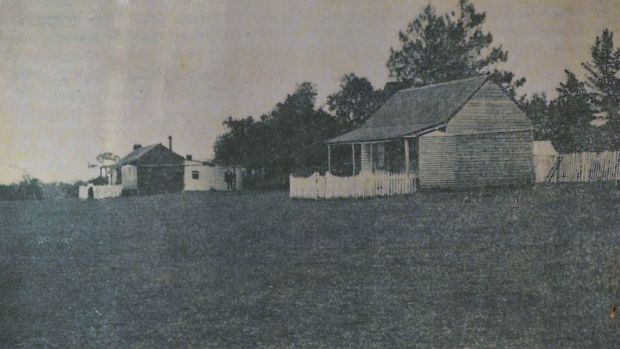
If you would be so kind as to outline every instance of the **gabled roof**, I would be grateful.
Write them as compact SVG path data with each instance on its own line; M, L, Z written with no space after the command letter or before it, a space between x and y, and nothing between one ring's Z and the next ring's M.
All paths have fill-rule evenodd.
M125 165L137 160L156 147L162 144L160 143L156 144L155 144L138 148L134 150L120 160L118 161L117 166L120 166Z
M488 76L477 76L477 77L420 87L401 90L394 95L359 128L328 141L328 143L343 143L362 142L386 140L406 136L448 122L461 108L484 84L488 80Z

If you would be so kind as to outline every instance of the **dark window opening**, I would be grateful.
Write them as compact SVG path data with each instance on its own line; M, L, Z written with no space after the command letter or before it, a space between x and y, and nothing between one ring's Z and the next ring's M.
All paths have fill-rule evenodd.
M193 172L192 170L192 179L197 180L199 179L199 171L194 170Z

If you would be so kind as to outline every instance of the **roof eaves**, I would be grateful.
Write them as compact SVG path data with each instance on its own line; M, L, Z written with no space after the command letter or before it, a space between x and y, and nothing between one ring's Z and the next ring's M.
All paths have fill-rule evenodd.
M120 166L132 163L132 162L136 161L150 151L155 148L159 145L161 145L161 143L157 143L139 148L131 152L117 162L117 166ZM139 154L135 154L139 152L141 153Z
M358 144L379 143L383 143L388 142L401 137L394 137L390 138L381 138L371 139L360 141L361 140L353 141L332 141L330 140L326 142L326 144L331 145L335 145L354 144Z
M447 126L447 122L444 122L433 126L421 129L403 136L401 137L406 138L411 138L418 137L423 135L437 130Z

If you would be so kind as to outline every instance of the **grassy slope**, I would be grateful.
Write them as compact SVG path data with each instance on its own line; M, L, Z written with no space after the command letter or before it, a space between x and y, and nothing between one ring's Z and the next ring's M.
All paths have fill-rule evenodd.
M0 346L144 347L163 346L230 347L464 347L584 347L617 347L620 343L620 330L617 321L609 321L610 304L620 301L620 198L616 187L558 186L554 187L490 192L432 192L406 197L361 201L291 201L282 193L230 195L225 193L201 193L119 199L95 202L63 201L0 203Z

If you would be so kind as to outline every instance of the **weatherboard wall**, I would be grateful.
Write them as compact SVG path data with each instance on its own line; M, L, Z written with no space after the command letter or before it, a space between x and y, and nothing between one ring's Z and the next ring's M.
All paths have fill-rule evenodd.
M456 187L471 187L517 185L531 183L533 179L532 148L533 135L531 131L522 131L518 132L496 132L476 134L463 134L454 136L456 147L456 161L455 165L456 179L455 183Z
M139 194L152 194L178 192L183 191L184 183L184 158L163 146L159 145L142 156L132 164L138 167L137 176Z
M461 188L491 186L518 185L532 183L533 179L532 148L533 131L521 131L517 132L491 132L476 134L466 134L452 135L440 132L436 132L419 138L419 179L420 187L449 188Z
M447 132L452 134L467 133L478 133L494 131L501 131L531 129L533 128L532 124L523 111L521 111L515 102L504 92L502 88L493 82L487 81L456 114L449 122L447 126Z
M455 172L456 168L456 142L454 137L441 132L435 132L419 138L419 181L420 187L432 187L445 188L454 187L456 176Z
M449 122L446 129L448 134L454 137L456 150L454 187L467 187L515 185L533 182L532 145L533 139L532 124L525 114L500 86L491 81L487 81L463 106Z

